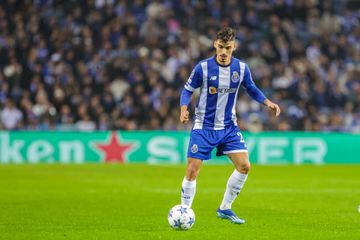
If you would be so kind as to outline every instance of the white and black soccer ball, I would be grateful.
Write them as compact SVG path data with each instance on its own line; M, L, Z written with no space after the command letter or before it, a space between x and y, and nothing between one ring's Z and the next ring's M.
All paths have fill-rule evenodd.
M185 205L176 205L169 211L168 216L168 221L171 227L175 229L186 230L190 229L194 224L195 220L195 215L193 210L187 206Z

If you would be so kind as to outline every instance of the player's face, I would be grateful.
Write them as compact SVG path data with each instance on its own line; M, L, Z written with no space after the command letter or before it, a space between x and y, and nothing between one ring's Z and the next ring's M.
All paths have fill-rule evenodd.
M220 40L216 40L214 43L214 46L216 50L217 60L220 63L225 65L229 64L232 56L233 51L236 49L235 45L235 41L224 42Z

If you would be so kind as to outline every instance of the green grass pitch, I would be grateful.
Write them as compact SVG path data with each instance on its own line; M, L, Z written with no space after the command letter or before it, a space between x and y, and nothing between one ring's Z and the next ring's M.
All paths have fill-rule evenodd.
M221 201L227 180L233 169L230 164L225 166L204 165L200 173L197 184L197 192L193 206L196 216L195 226L188 231L178 231L171 229L167 222L167 213L172 206L180 202L180 187L185 169L185 165L171 166L139 165L0 165L0 239L147 239L227 239L339 239L343 240L360 239L360 214L357 209L360 204L360 165L341 166L337 165L319 166L265 166L253 165L246 185L233 205L234 212L248 221L243 225L234 225L227 221L216 218L216 210Z

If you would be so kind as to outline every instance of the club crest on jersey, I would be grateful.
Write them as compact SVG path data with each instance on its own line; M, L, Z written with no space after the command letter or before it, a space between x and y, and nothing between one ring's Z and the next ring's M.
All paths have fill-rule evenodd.
M215 81L217 78L217 76L211 76L210 79L211 80Z
M194 153L198 152L198 148L197 144L193 144L191 148L191 152Z
M234 71L232 75L231 80L236 83L237 82L241 79L240 78L238 72Z
M216 94L217 92L217 88L216 88L212 86L210 86L209 89L209 94Z

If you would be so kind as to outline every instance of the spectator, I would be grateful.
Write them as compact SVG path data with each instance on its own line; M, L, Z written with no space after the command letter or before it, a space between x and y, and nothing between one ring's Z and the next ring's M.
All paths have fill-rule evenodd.
M7 99L6 103L5 104L5 108L2 110L1 115L1 122L4 129L9 130L16 130L21 128L22 126L23 115L21 111L15 106L13 101L11 100L13 99Z
M240 3L234 0L214 1L173 1L163 0L149 1L103 0L62 2L56 1L34 1L4 0L0 7L0 102L2 129L65 130L159 129L178 130L192 127L179 124L178 117L179 93L196 61L212 54L212 40L217 29L223 26L230 26L236 29L239 45L235 57L243 59L251 66L254 82L285 109L278 122L263 111L259 111L260 105L252 102L244 92L239 93L238 115L240 127L251 131L272 130L340 131L360 132L360 13L356 1L258 1L250 0Z

